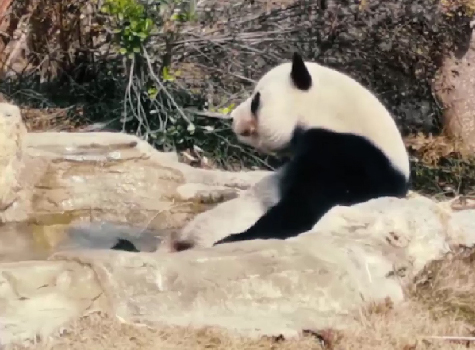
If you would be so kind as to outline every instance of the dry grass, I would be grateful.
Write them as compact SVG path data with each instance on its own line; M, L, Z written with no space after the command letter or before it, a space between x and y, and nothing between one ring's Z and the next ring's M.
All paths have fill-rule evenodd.
M475 250L459 250L455 253L431 264L416 278L414 283L407 289L408 301L395 307L388 301L383 303L370 305L354 314L357 326L348 326L344 332L332 330L316 330L297 339L285 339L281 337L254 339L240 337L218 329L206 329L196 330L172 327L164 327L153 329L123 324L106 315L98 313L83 318L68 327L63 334L48 342L42 341L32 346L14 346L11 350L37 349L42 350L87 350L91 349L104 350L162 349L179 350L186 349L203 350L207 349L222 350L244 349L301 350L311 349L316 350L420 350L424 349L445 350L475 348L475 342L459 341L432 338L443 336L462 336L469 337L475 335L475 276L473 272L475 265Z
M358 326L346 330L340 342L334 346L334 349L357 350L368 350L372 349L391 350L430 349L437 350L448 349L460 349L465 348L465 344L451 343L445 340L436 340L429 337L434 336L470 336L471 326L449 315L443 318L434 318L432 312L422 304L415 301L411 300L395 308L388 306L370 307L358 316Z
M22 108L21 111L23 120L28 131L28 132L67 131L72 132L77 131L87 124L87 122L83 116L81 108L69 108L71 109L59 108L38 109L30 108Z
M373 350L373 349L388 350L429 349L439 350L464 349L466 345L440 340L431 340L426 336L437 335L470 335L470 327L464 322L449 316L435 320L430 311L421 304L412 301L395 309L391 307L379 307L374 313L374 307L358 316L360 322L358 326L349 329L343 333L330 330L321 331L314 334L303 335L300 339L284 339L280 337L256 339L251 339L235 336L227 332L216 329L207 329L195 330L180 328L165 327L158 329L152 329L122 324L106 315L96 314L83 318L73 325L60 337L51 342L41 342L35 346L24 347L20 346L13 347L12 350L36 349L41 350L60 350L64 349L77 350L95 349L100 350L113 349L118 350L141 349L145 350L160 349L168 349L172 350L187 349L203 350L208 349L222 350L245 349L301 350L322 349Z
M445 199L448 197L463 195L471 196L475 194L475 158L473 154L460 139L451 136L447 136L447 132L440 135L436 136L418 134L410 135L404 138L405 145L412 157L411 163L412 173L412 188L422 194L429 195L438 199Z
M136 327L124 324L106 315L97 313L81 319L77 322L66 332L62 336L57 338L55 343L41 343L36 346L25 347L21 346L13 347L12 350L35 349L48 350L84 350L88 349L103 350L107 349L122 350L131 350L136 349L147 350L158 349L162 350L207 349L253 349L263 349L286 350L295 349L296 345L300 350L321 349L312 337L290 342L271 338L258 340L254 340L233 336L226 332L215 329L192 330L183 328L165 327L158 329L152 329L144 327Z
M39 132L62 131L71 131L69 132L77 131L88 124L88 120L84 116L82 108L78 107L62 108L45 108L41 109L31 108L24 108L20 107L22 118L28 132ZM0 102L6 102L14 104L14 102L6 97L2 94L0 94Z
M474 152L471 152L460 138L447 136L447 132L443 130L440 135L432 136L434 135L425 135L421 133L414 134L404 137L404 142L407 148L412 151L421 161L429 165L437 165L441 158L447 158L454 154L458 154L461 157L468 157Z
M459 248L457 252L448 256L443 260L433 262L420 273L412 289L412 296L417 300L433 311L437 317L443 317L449 315L470 324L475 326L475 275L474 271L475 265L475 250Z

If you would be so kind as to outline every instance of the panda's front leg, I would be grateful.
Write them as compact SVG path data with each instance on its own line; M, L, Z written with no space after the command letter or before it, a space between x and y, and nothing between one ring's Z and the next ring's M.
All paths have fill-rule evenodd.
M327 194L328 190L319 188L313 189L309 186L296 186L276 204L272 207L249 228L244 232L232 234L214 243L215 245L240 241L260 239L264 240L269 239L275 239L284 240L298 235L312 228L315 223L333 206L337 203L334 197Z
M243 233L235 233L237 234L233 234L229 235L226 237L215 242L213 245L214 246L221 244L234 242L248 240Z
M231 234L215 242L213 246L221 244L242 241L260 239L270 239L274 238L277 239L281 238L281 234L277 233L277 227L273 225L269 226L265 224L266 218L266 214L249 228L243 232Z
M281 221L282 217L278 221L276 216L283 205L279 203L276 206L272 207L248 229L242 232L231 234L226 237L215 242L213 246L220 244L227 243L249 240L262 239L282 239L287 238L289 234L292 235L290 231L285 229Z
M269 239L278 239L282 240L296 236L312 227L317 217L316 213L312 209L310 204L306 206L301 203L295 203L295 197L283 198L279 203L272 207L248 229L240 233L234 233L214 243L215 245L240 241L260 239L264 240Z

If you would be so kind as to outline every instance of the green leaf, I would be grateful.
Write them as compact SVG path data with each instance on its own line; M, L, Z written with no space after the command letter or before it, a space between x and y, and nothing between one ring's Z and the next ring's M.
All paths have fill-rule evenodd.
M223 114L228 114L234 109L235 105L233 102L232 104L231 104L227 107L222 108L218 109L218 113L219 112Z
M150 99L155 99L158 94L158 90L154 87L152 87L148 89L148 94Z
M196 128L194 124L190 123L191 124L188 124L187 130L188 132L193 133L194 132Z

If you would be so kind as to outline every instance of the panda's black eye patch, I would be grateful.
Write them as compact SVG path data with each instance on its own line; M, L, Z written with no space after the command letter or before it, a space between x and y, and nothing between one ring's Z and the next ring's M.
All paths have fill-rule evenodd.
M251 113L255 116L257 116L257 111L260 105L260 94L258 91L254 96L251 102Z

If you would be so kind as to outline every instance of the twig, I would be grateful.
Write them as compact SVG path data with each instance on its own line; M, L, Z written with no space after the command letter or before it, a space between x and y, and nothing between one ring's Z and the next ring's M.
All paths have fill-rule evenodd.
M205 111L200 111L196 109L190 108L186 108L185 110L196 115L213 118L226 120L227 119L231 119L230 115L215 112Z
M128 120L128 117L126 113L127 109L127 106L128 96L130 96L130 93L132 85L134 66L134 58L132 58L132 60L129 73L129 77L127 87L125 93L123 104L124 104L124 115L122 119L123 123L122 124L122 131L125 132L125 126Z
M422 338L431 339L445 340L458 341L475 341L475 337L463 336L425 336Z
M144 56L147 62L147 64L149 68L149 72L152 77L157 83L160 87L165 93L169 99L177 109L180 114L184 120L188 122L190 124L192 124L188 117L183 113L183 111L178 105L165 87L161 81L156 75L153 70L153 68L151 64L149 55L148 54L146 49L144 48L143 53L144 51Z
M451 205L451 209L455 211L470 210L475 209L475 203L471 204L467 203L468 200L475 200L475 196L461 196L453 201L452 201ZM455 202L458 201L458 203Z

